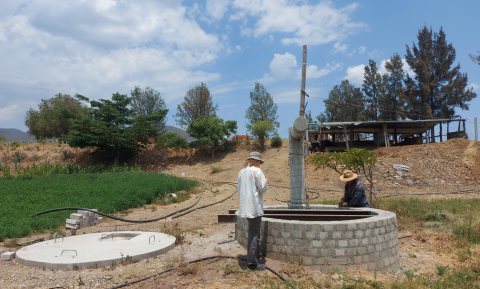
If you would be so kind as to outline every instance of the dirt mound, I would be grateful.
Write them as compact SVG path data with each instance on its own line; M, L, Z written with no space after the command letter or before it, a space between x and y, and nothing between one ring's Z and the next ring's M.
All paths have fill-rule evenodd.
M405 146L382 148L374 150L378 158L377 169L377 178L379 180L379 187L385 189L401 186L428 187L474 186L479 184L480 168L480 146L478 142L461 139L453 139L445 142Z

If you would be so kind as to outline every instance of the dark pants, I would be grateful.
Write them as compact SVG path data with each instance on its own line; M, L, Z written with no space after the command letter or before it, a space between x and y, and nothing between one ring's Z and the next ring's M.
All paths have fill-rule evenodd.
M262 216L254 218L247 218L248 222L248 232L247 255L247 264L257 264L257 258L261 258L261 251L259 248L260 238L261 220Z

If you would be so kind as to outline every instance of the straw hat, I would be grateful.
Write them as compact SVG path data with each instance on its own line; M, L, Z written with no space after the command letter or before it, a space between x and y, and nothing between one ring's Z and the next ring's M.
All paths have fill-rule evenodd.
M262 158L260 153L255 151L254 151L250 153L247 159L247 160L250 159L257 160L261 162L262 163L264 163L264 160Z
M347 182L355 179L358 178L358 175L352 171L350 170L345 170L341 176L339 177L340 181Z

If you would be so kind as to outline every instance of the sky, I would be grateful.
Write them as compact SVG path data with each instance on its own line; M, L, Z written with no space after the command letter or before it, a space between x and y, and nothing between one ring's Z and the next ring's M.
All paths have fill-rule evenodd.
M136 86L153 88L160 92L169 110L167 124L176 126L175 114L188 89L203 82L207 84L215 104L219 105L218 116L224 119L238 121L238 134L246 134L245 112L250 104L250 94L257 80L262 83L278 106L279 134L285 138L299 113L302 55L302 46L307 45L307 67L306 90L308 94L306 111L315 117L324 111L324 102L332 88L346 78L357 87L361 87L364 67L371 58L381 65L395 53L405 58L406 48L418 43L417 36L418 30L425 26L437 33L441 27L456 51L456 62L468 76L468 87L472 87L478 96L470 104L470 110L456 112L467 120L467 131L472 139L474 117L480 117L480 66L472 61L469 55L480 54L480 40L478 36L480 1L474 0L453 1L447 0L360 1L256 0L157 1L87 0L12 0L0 2L0 127L26 130L25 115L30 108L37 109L41 100L50 98L59 93L74 95L78 93L93 99L110 99L113 92L128 94Z

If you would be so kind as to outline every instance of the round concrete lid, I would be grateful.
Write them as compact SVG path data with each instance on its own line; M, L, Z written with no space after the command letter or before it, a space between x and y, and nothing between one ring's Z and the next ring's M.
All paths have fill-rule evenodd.
M166 252L175 246L175 237L166 234L155 232L129 231L119 231L117 232L110 232L86 234L54 239L38 243L21 248L16 253L16 258L19 263L31 266L55 269L65 269L70 270L80 268L93 268L109 266L143 259L153 257Z

